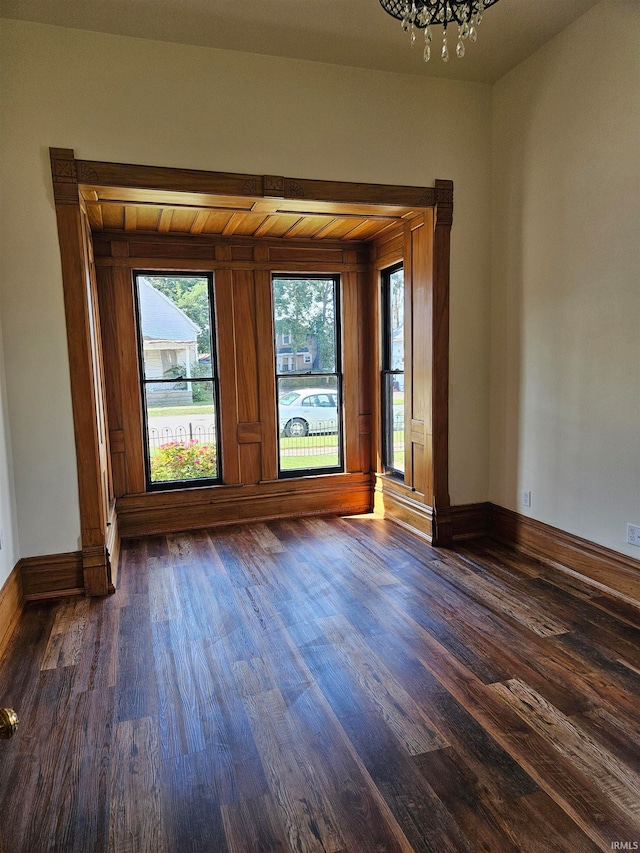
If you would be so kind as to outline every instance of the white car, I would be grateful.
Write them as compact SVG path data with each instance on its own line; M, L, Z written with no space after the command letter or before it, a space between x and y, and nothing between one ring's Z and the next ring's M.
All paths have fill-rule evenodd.
M279 399L279 423L280 433L286 437L301 437L314 433L336 433L338 428L338 399L337 390L330 388L305 388L301 389L293 389L282 394Z

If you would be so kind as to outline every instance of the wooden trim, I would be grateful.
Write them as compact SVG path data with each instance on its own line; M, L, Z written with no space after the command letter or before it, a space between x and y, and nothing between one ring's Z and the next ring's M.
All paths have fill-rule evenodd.
M435 180L436 200L433 247L432 326L432 481L435 522L433 534L433 545L449 545L453 540L453 528L440 511L450 506L448 475L449 381L449 304L450 236L453 214L453 181Z
M24 600L37 600L84 593L84 568L82 551L71 552L20 559L19 563Z
M24 599L22 585L22 579L20 567L20 562L18 562L7 578L0 592L0 657L3 654L11 638L22 613Z
M345 471L352 472L362 470L361 463L359 426L360 404L360 386L361 382L359 337L360 331L360 319L358 301L358 279L354 272L342 274L341 288L342 316L341 320L342 382L342 398L344 414L344 423L352 425L351 429L345 429L343 438Z
M271 265L287 258L299 263L319 262L340 263L345 252L356 252L352 263L363 265L368 264L369 248L367 242L338 239L320 241L307 239L294 240L284 237L257 237L243 235L158 233L110 231L94 231L96 260L118 256L112 246L123 244L129 247L126 254L137 258L152 257L161 260L190 257L201 261L226 260L235 262L250 261L262 261ZM216 249L219 245L230 247L232 251L226 258L217 258ZM257 249L263 257L259 258L253 254Z
M168 492L156 492L124 497L118 500L118 516L121 534L123 538L193 529L222 526L234 523L323 514L356 514L370 511L372 507L371 477L367 474L357 473L296 478L241 486L224 486Z
M52 178L60 248L69 359L74 429L76 447L82 550L85 573L81 586L89 595L102 595L108 592L110 583L109 564L105 551L107 482L110 478L109 455L106 449L108 438L104 412L101 341L96 301L97 295L92 265L92 250L81 207L77 181L77 168L71 149L50 149Z
M431 507L415 497L416 493L399 480L390 475L376 474L374 497L374 512L396 523L432 544L433 514Z
M513 547L566 573L576 576L600 589L632 601L637 605L640 601L640 561L557 528L496 505L490 504L490 523L489 532L492 537Z
M489 531L491 505L487 502L478 503L445 507L436 510L437 519L436 523L442 525L447 524L450 528L454 542L476 538L488 535Z
M436 189L432 187L403 186L314 180L295 178L219 172L76 160L75 164L78 182L90 186L112 186L176 192L198 193L208 195L239 196L292 199L302 199L340 203L359 203L406 206L411 207L432 207L436 202Z

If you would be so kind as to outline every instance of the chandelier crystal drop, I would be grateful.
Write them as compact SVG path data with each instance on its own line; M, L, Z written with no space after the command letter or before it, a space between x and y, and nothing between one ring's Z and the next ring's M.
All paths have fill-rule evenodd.
M443 61L449 61L449 52L447 38L447 26L452 25L457 26L457 36L456 55L461 59L465 54L464 41L476 42L479 27L486 9L495 4L499 0L380 0L380 5L390 15L401 21L402 30L410 33L410 43L414 46L416 39L416 28L425 30L424 62L429 61L431 54L430 44L432 40L431 26L443 25L443 40L441 54Z

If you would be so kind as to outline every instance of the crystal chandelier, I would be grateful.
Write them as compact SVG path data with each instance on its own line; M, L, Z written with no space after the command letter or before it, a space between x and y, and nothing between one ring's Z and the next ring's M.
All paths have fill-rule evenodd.
M447 62L449 58L447 31L449 25L457 26L457 36L456 55L461 59L465 54L465 40L475 42L477 38L477 31L482 19L484 10L499 0L380 0L381 6L387 13L401 21L403 31L410 33L410 41L413 46L417 38L416 29L424 29L424 62L430 61L431 53L431 45L433 36L431 28L435 25L443 25L443 39L441 51L442 60Z

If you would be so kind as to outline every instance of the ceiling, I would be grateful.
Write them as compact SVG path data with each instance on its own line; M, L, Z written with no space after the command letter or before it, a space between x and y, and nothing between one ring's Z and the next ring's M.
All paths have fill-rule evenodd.
M494 82L534 52L550 39L596 4L600 0L502 0L486 11L476 44L469 44L465 58L443 63L437 54L428 64L423 62L420 40L414 49L410 48L407 34L401 31L400 23L382 10L377 0L202 0L0 0L0 13L3 17L158 40L324 62L346 66L482 82Z
M182 193L130 188L81 185L81 190L92 230L174 235L210 235L296 239L301 240L333 240L368 241L377 238L400 221L412 218L419 211L399 205L341 204L301 199L255 198L243 196L205 195L201 193Z

